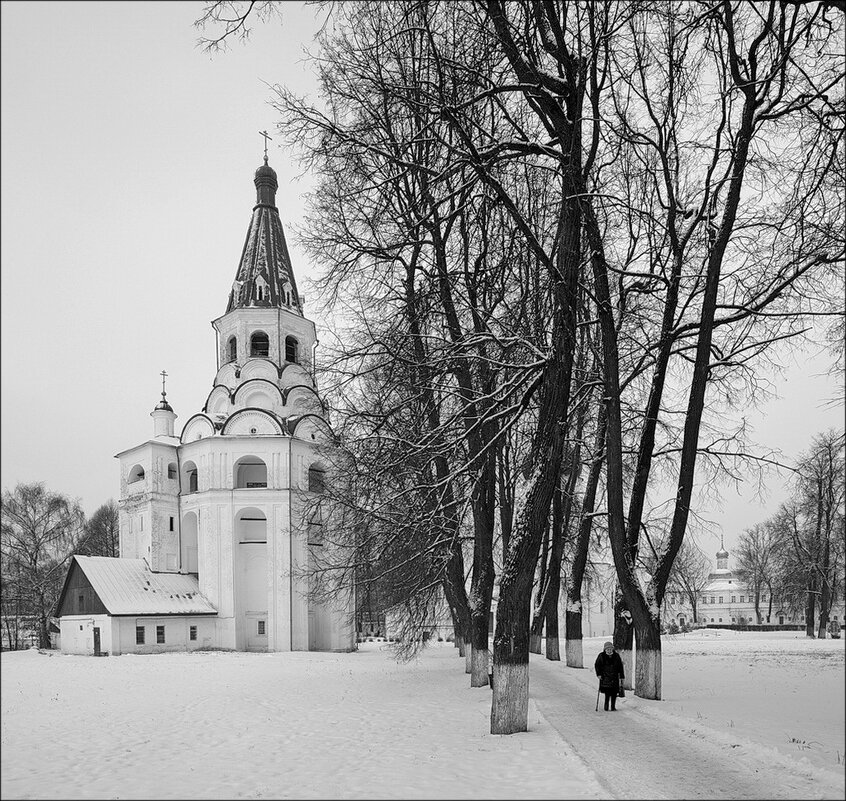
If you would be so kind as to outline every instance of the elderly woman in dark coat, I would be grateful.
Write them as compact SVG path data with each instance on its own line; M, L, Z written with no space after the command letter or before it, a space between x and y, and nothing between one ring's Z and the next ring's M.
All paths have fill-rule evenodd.
M605 642L603 651L598 656L595 662L595 672L600 681L600 691L605 694L604 710L609 712L609 701L610 703L610 711L616 711L616 700L621 683L624 678L624 667L620 656L614 649L612 642Z

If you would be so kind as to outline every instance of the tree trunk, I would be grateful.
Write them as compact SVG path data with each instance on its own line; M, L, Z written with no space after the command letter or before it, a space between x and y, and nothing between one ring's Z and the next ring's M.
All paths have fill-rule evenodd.
M565 650L566 666L574 668L584 668L582 629L582 622L581 601L577 601L577 608L570 608L575 606L568 595L568 607L565 613Z
M636 638L636 675L634 684L638 688L637 695L643 698L660 700L662 696L662 666L660 622L653 618L652 625L648 627L639 626ZM623 663L627 679L630 674L630 667Z
M44 649L49 649L50 647L49 629L48 618L46 614L42 612L39 616L39 648ZM46 602L42 598L42 607L43 609Z
M551 661L560 661L559 626L559 602L561 578L561 566L563 554L564 536L566 525L564 503L560 482L553 493L552 506L551 541L550 560L547 575L547 589L544 607L544 615L546 623L546 658ZM577 450L574 454L574 459L580 459ZM577 471L577 467L571 464L571 471ZM578 431L577 438L582 433Z
M818 632L818 638L822 639L826 638L829 617L832 601L829 579L830 567L830 540L828 532L828 526L826 526L826 537L824 542L823 559L821 569L821 588L819 606L820 610Z
M539 559L540 572L535 599L534 610L532 618L529 643L529 652L538 654L542 654L542 638L546 615L548 587L548 572L547 568L549 556L550 529L548 523L544 530L540 561Z
M472 502L474 525L474 554L470 602L472 647L471 670L471 687L484 687L489 685L489 625L495 572L493 558L493 536L495 521L496 487L495 461L493 451L484 457L484 462L475 483Z
M472 620L472 652L470 660L471 687L484 687L489 685L489 664L490 660L489 645L489 612L485 612L483 616L474 609ZM486 607L490 609L490 599Z
M497 479L499 491L498 504L500 523L500 533L502 541L502 550L503 554L507 553L513 519L514 484L511 474L511 464L508 451L509 449L507 434L496 451L497 459Z
M532 618L529 641L529 652L537 654L542 654L542 636L545 619L544 609L545 607L545 595L541 594L538 598L535 612Z
M808 579L805 617L805 632L807 637L811 638L815 638L815 617L816 595L816 583L814 577L812 576Z
M529 612L529 592L515 593L508 588L503 599L501 594L497 614L493 673L494 677L491 715L491 734L509 734L526 731L528 727L529 654L528 647Z
M601 404L598 413L592 464L587 478L582 505L582 512L567 592L567 605L565 615L565 645L566 663L568 667L584 668L582 637L582 587L589 549L596 495L603 464L604 443L606 430L605 406Z
M463 554L460 541L456 530L451 543L446 568L446 574L442 582L446 599L452 613L455 635L455 642L459 650L460 656L465 656L465 643L470 638L471 618L470 610L465 587L465 576Z
M614 619L615 623L613 639L614 648L619 654L623 663L625 677L623 684L625 689L633 690L634 686L633 655L634 633L631 614L618 587L615 593L615 600Z

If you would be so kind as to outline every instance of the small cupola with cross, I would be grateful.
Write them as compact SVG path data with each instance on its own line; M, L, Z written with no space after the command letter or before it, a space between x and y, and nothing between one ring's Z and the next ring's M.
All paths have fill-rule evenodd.
M166 382L167 373L163 370L160 374L162 377L162 398L151 413L154 420L154 437L174 437L174 422L177 416L168 402L166 396Z

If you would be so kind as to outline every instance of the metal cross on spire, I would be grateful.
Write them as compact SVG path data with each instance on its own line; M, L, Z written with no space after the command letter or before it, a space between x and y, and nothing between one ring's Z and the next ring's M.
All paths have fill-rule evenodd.
M273 139L269 136L266 131L260 131L259 133L263 136L265 140L264 145L264 159L266 165L268 161L267 145L268 141Z
M166 394L165 381L168 374L163 370L160 374L162 377L162 395L163 399L166 399Z

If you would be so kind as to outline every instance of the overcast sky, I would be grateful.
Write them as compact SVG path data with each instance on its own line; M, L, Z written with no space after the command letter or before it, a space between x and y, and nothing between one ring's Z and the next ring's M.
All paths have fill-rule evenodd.
M284 5L282 20L256 27L249 43L211 57L200 50L192 23L202 10L201 2L6 2L0 4L2 47L2 173L2 487L12 489L17 482L44 481L50 489L79 498L88 515L119 491L117 453L153 436L150 412L159 399L161 369L168 372L168 399L178 415L176 432L204 404L215 374L215 343L210 321L224 312L256 196L252 176L264 152L259 130L273 131L275 120L267 84L284 83L300 94L314 94L316 83L302 59L320 24L315 10L293 2ZM775 385L781 397L748 414L758 442L794 458L818 431L843 425L843 407L825 404L836 392L826 373L830 358L807 353ZM304 258L294 231L303 223L303 197L311 183L276 140L269 147L270 162L279 176L278 203L298 282L308 302L309 280L320 268ZM781 480L772 478L770 497L760 506L750 485L700 513L724 528L728 548L741 530L773 513L784 496ZM704 535L699 542L711 557L719 543L718 537Z

